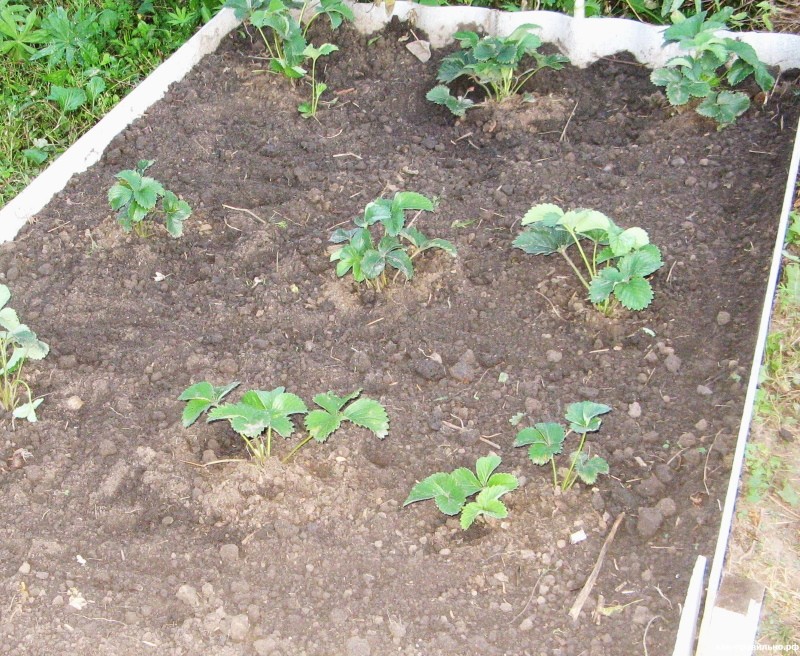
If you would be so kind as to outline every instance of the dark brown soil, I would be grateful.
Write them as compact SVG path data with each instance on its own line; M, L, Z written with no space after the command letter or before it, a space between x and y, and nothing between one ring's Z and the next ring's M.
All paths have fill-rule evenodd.
M233 36L143 119L115 140L102 162L72 182L13 242L0 248L0 279L11 287L14 306L53 351L30 371L36 392L47 395L37 425L4 423L3 460L21 447L33 454L25 467L0 469L1 654L270 654L274 656L634 654L669 654L695 556L712 552L772 248L797 104L780 91L724 132L691 113L673 115L648 80L648 70L623 59L536 77L534 104L474 111L462 124L424 99L438 63L419 64L404 48L405 26L395 25L374 42L343 29L324 72L340 103L307 122L294 109L306 91L260 71L259 48L246 36ZM383 442L351 425L321 445L310 444L287 466L274 457L262 470L245 461L199 466L210 459L246 458L242 442L222 423L181 428L179 393L204 378L218 385L239 379L243 389L285 387L307 399L329 389L342 393L361 387L388 407L392 430ZM579 284L561 259L528 256L510 247L523 213L537 201L600 209L624 226L641 225L661 248L667 265L654 276L655 301L646 311L605 319L588 305ZM437 212L418 218L420 228L457 244L459 257L423 256L414 279L377 295L359 292L327 264L330 229L361 213L366 202L400 188L439 197ZM554 496L548 469L532 466L524 449L514 449L510 416L526 411L525 423L560 419L567 404L587 398L614 407L589 446L610 462L611 476ZM413 483L435 471L468 465L495 450L524 484L507 497L510 517L463 531L429 502L400 508ZM172 241L162 229L149 240L123 235L106 203L114 174L144 157L157 160L150 172L196 208L182 239ZM627 513L577 625L567 615L617 515ZM571 546L569 536L581 528L589 538ZM277 444L283 456L299 438Z

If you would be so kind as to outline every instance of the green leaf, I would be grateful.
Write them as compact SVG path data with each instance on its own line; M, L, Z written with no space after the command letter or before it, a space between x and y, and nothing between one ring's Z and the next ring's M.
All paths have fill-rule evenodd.
M275 428L275 419L269 411L256 408L242 402L235 404L226 404L213 408L208 412L207 421L211 422L223 419L227 419L234 431L248 438L256 438L269 427Z
M405 251L397 250L386 255L386 263L401 271L408 281L413 277L413 264L411 259Z
M573 210L565 213L559 220L558 224L566 227L577 233L582 234L593 231L607 231L612 224L610 218L596 210Z
M488 456L479 458L476 462L476 471L477 477L480 482L482 487L485 487L488 483L489 478L493 471L498 467L501 462L501 458L496 455L490 455Z
M39 421L35 412L44 399L42 397L29 402L17 406L13 411L12 416L17 419L24 419L32 423Z
M650 282L641 277L635 277L615 285L613 293L623 306L632 311L639 311L649 306L654 296Z
M305 427L308 432L316 441L321 442L326 441L328 437L340 427L341 423L340 415L337 413L333 414L325 410L312 410L305 416Z
M660 250L654 244L646 244L639 249L626 255L619 260L618 268L623 278L641 277L645 277L650 275L663 266Z
M60 108L65 114L76 110L86 103L87 97L86 93L81 89L73 87L64 87L52 85L47 100L55 101Z
M372 399L364 397L355 401L345 408L343 412L343 416L350 421L355 424L371 431L379 438L382 439L388 434L389 422L387 414L383 405Z
M239 385L239 382L234 382L224 386L216 387L205 381L192 385L182 392L178 399L179 401L189 401L182 415L182 421L184 428L192 425L199 417L204 412L221 402L223 398Z
M172 191L166 191L163 197L162 206L165 216L166 227L169 233L172 237L177 238L181 236L183 232L183 221L190 216L192 211L187 202L180 200Z
M108 199L112 209L118 211L127 205L131 201L133 194L132 190L126 185L117 183L110 188L108 192Z
M462 512L460 523L463 530L469 528L478 516L483 515L499 519L507 517L508 513L506 506L499 499L502 495L509 491L497 486L493 486L485 488L479 493L474 502L467 504L464 508Z
M462 467L453 471L451 475L458 483L462 490L466 498L471 496L481 490L483 486L474 473L469 468Z
M607 461L599 456L588 457L586 453L580 452L576 457L574 470L576 475L587 485L593 485L596 481L599 474L609 474L609 467Z
M434 499L438 507L444 514L452 516L460 512L466 501L466 497L458 483L450 474L438 472L415 484L408 497L404 502L403 506L422 500Z
M159 197L164 195L165 191L161 183L150 177L144 176L140 176L136 184L132 185L133 195L134 201L148 212L154 208Z
M373 225L378 222L385 222L391 218L392 202L386 199L378 199L367 204L362 222L356 221L356 225L364 227Z
M570 424L569 428L574 432L580 434L597 431L601 424L600 416L611 411L611 407L606 405L588 401L583 401L570 404L567 408L565 417Z
M97 98L106 88L106 83L100 76L94 76L87 82L85 89L90 102L94 103Z
M40 148L29 148L23 150L22 153L25 158L37 165L40 165L46 161L48 157L48 152Z
M359 396L362 390L359 388L350 394L342 397L337 396L332 392L318 394L313 397L313 401L331 414L337 414L347 402Z
M521 221L523 227L532 223L540 222L547 226L553 227L559 223L560 219L564 216L564 212L561 208L554 204L544 203L532 207L526 212Z
M722 91L718 94L712 93L696 108L696 112L703 116L714 119L719 123L721 127L731 124L740 116L746 112L750 105L750 101L747 95L741 92Z
M573 242L572 238L564 228L559 226L553 227L549 227L545 225L538 225L521 232L512 243L512 246L520 249L529 254L540 255L549 255L555 253L569 245Z
M562 451L566 434L562 425L553 422L539 423L518 432L514 443L514 447L531 445L528 452L531 461L537 465L543 465L549 462L556 455Z
M7 331L13 331L21 325L16 311L9 307L4 307L0 312L0 326Z
M618 257L626 254L634 250L638 250L649 243L649 238L647 232L641 228L637 227L632 227L624 230L613 230L609 231L609 245L613 252L614 256Z
M7 303L10 300L11 296L10 290L7 285L0 283L0 308L3 308Z
M487 483L487 487L497 488L502 489L508 492L512 491L518 488L519 482L517 478L513 474L507 473L494 473L489 479Z
M371 249L366 251L361 259L360 265L364 275L366 278L371 280L376 278L382 274L385 268L386 262L386 258L380 254L377 250Z

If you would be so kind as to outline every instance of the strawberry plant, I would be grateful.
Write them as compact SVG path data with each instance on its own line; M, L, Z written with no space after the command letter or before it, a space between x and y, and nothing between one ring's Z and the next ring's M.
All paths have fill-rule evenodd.
M562 452L567 437L573 433L580 435L579 447L570 455L570 465L562 477L560 486L562 490L570 489L578 478L588 485L593 485L599 474L608 474L609 470L607 461L599 456L589 456L584 450L586 433L599 431L602 421L600 417L612 410L609 406L588 401L584 401L568 405L565 417L569 424L567 431L562 424L553 422L537 423L532 427L525 428L518 432L514 443L514 447L529 446L528 454L532 462L537 465L545 465L551 463L554 487L559 487L559 480L555 457Z
M0 405L7 411L12 411L12 417L37 422L36 410L43 400L42 398L34 399L29 385L22 376L24 364L29 360L41 360L49 353L49 346L38 339L35 333L26 325L20 322L16 311L6 305L12 296L7 285L0 284Z
M338 47L330 43L326 43L317 48L310 44L303 50L303 55L312 61L310 87L311 85L312 95L310 101L305 101L298 106L298 110L304 118L316 117L319 101L321 96L328 88L326 84L317 81L316 74L316 64L319 57L328 55L338 50ZM329 103L329 105L336 103L335 99Z
M427 95L428 100L445 106L456 115L461 116L473 103L465 98L452 96L447 86L459 78L465 77L483 89L489 99L500 102L516 94L533 75L545 68L559 70L570 60L561 54L544 55L537 50L541 45L541 39L531 32L539 26L528 24L519 27L506 37L479 37L474 31L459 31L454 36L459 42L462 49L442 59L436 79L443 84L433 88ZM534 60L530 66L524 66L526 58Z
M285 76L290 79L299 79L305 76L304 62L308 56L305 52L308 45L306 37L310 25L320 16L327 16L334 30L345 20L352 21L354 17L351 9L341 0L322 0L316 3L310 17L307 13L313 3L309 0L300 3L293 0L227 0L225 6L233 9L237 19L248 21L258 31L264 42L270 62L270 70ZM298 19L292 14L292 10L300 10Z
M219 405L210 409L207 416L207 422L227 419L234 431L241 435L252 456L257 462L262 463L271 455L272 436L274 431L285 438L289 438L296 428L290 418L294 414L304 414L308 411L306 405L298 396L286 392L283 386L270 391L253 390L246 392L238 403Z
M646 308L652 301L654 294L647 277L663 266L660 250L650 242L646 231L638 227L622 229L607 216L595 210L582 209L565 211L553 204L540 204L531 208L522 219L522 226L530 226L516 237L512 245L529 254L548 255L555 253L562 255L588 292L589 300L606 315L612 312L617 301L627 309L637 311ZM584 272L567 252L573 246L577 249Z
M323 443L335 432L340 428L343 422L350 422L356 425L369 430L380 439L385 438L388 433L389 425L388 417L384 406L377 401L366 397L358 398L363 390L359 389L342 397L337 396L331 391L313 397L314 403L322 408L309 411L305 418L305 427L308 434L290 453L284 460L288 460L307 443L313 439L319 443Z
M450 473L438 472L415 484L403 504L404 507L415 502L433 499L441 512L450 516L461 514L460 523L463 530L468 529L480 515L501 519L507 517L508 511L504 503L500 500L502 496L518 488L518 480L510 473L494 473L501 462L501 458L495 454L477 459L474 473L469 469L462 467ZM467 502L468 498L477 494L473 501Z
M676 23L664 31L664 43L676 42L688 54L670 59L665 66L652 71L651 80L655 85L665 87L667 98L672 105L679 106L687 104L692 98L703 98L702 102L696 106L696 112L706 117L715 119L721 128L730 124L749 109L750 99L745 93L724 88L726 82L729 87L736 86L752 75L763 91L768 91L774 86L775 81L750 45L728 37L717 36L716 31L727 29L727 23L733 12L733 8L726 7L708 17L708 11L701 11L687 19L679 12L675 15Z
M108 198L111 208L117 212L117 219L125 232L134 231L138 236L145 237L149 236L148 228L143 222L156 208L157 202L161 199L161 210L167 230L172 237L177 238L182 235L184 220L190 216L192 210L186 202L178 198L173 192L166 190L162 184L153 178L144 175L145 171L153 164L153 160L140 160L135 170L124 170L116 175L118 182L109 189Z
M377 199L367 205L363 216L354 220L356 227L351 229L339 228L331 234L330 241L337 244L347 243L331 254L330 260L337 262L336 269L337 276L342 277L351 271L355 281L366 285L379 291L388 284L387 267L391 267L404 275L407 280L413 277L413 259L426 250L438 248L455 257L457 251L451 242L439 238L430 239L419 230L411 225L406 226L405 212L409 210L434 211L434 203L425 196L414 192L405 191L396 193L393 199ZM376 243L370 230L376 224L380 225L384 233Z

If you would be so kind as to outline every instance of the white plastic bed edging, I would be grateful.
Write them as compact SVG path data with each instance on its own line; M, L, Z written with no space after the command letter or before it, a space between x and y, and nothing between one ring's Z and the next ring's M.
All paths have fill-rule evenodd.
M223 10L157 68L106 115L30 183L24 190L0 210L0 243L12 240L28 220L46 206L53 196L64 188L72 176L85 170L99 160L106 147L114 138L165 94L170 84L180 80L207 54L215 51L223 38L239 24L231 10Z
M628 51L640 62L651 67L660 66L681 52L675 44L664 48L662 33L665 28L617 18L584 18L576 0L576 17L544 11L509 12L473 7L430 7L399 0L395 3L393 15L425 32L434 48L451 43L453 34L460 29L471 29L491 35L505 35L522 25L534 23L543 42L555 44L576 66L585 67L601 58ZM225 36L239 24L231 10L223 10L145 80L116 107L42 173L21 193L0 211L0 243L12 240L24 224L47 204L52 197L65 186L72 176L85 170L98 160L111 140L165 94L169 85L182 79L204 55L214 51ZM703 619L709 617L718 592L753 407L761 360L763 356L772 304L776 289L782 250L800 157L800 139L796 139L790 169L751 371L731 476L722 515L722 521L712 565ZM756 33L723 33L752 45L763 62L781 69L800 68L800 35ZM705 562L697 560L680 623L674 656L688 656L692 654ZM370 34L383 28L390 20L383 7L370 4L351 4L356 18L355 26L361 33Z

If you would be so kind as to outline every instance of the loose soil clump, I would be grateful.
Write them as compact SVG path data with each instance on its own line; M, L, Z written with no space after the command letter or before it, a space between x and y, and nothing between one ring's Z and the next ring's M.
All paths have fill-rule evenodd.
M51 356L32 368L34 389L47 396L37 424L5 424L0 541L2 653L345 655L591 655L670 652L694 559L713 550L776 229L784 172L799 108L793 94L780 91L723 132L691 113L675 115L650 83L647 70L626 57L537 75L530 86L534 103L480 108L459 121L426 100L441 54L422 65L403 46L409 27L394 23L376 41L346 28L317 38L339 43L323 74L339 103L306 122L295 109L309 90L266 73L258 42L240 30L113 144L100 163L75 179L12 243L0 247L0 279L11 287L19 313L52 348ZM387 406L392 428L383 442L351 424L321 445L308 445L291 463L205 462L246 457L244 445L223 422L181 428L179 392L200 379L258 389L282 386L306 399L329 389L341 394L360 387ZM640 225L661 248L667 266L653 276L655 300L646 311L605 318L594 310L563 259L528 256L510 246L525 211L536 202L599 209L625 227ZM332 229L360 214L368 201L404 188L440 198L437 211L417 219L424 233L455 242L458 259L436 252L419 257L415 277L375 295L334 276L326 240ZM554 495L549 469L532 466L524 449L513 449L512 416L524 411L523 425L561 419L567 404L590 399L613 407L588 447L608 460L612 472L594 485ZM429 502L400 509L412 485L434 471L452 471L494 451L523 484L505 497L510 517L462 530ZM157 161L150 172L196 208L179 241L160 232L146 240L122 234L105 200L115 174L143 157ZM577 624L567 616L616 517L627 513ZM11 456L20 447L33 454L27 463ZM273 448L285 455L293 443L279 439ZM582 529L588 539L571 545L570 535Z

